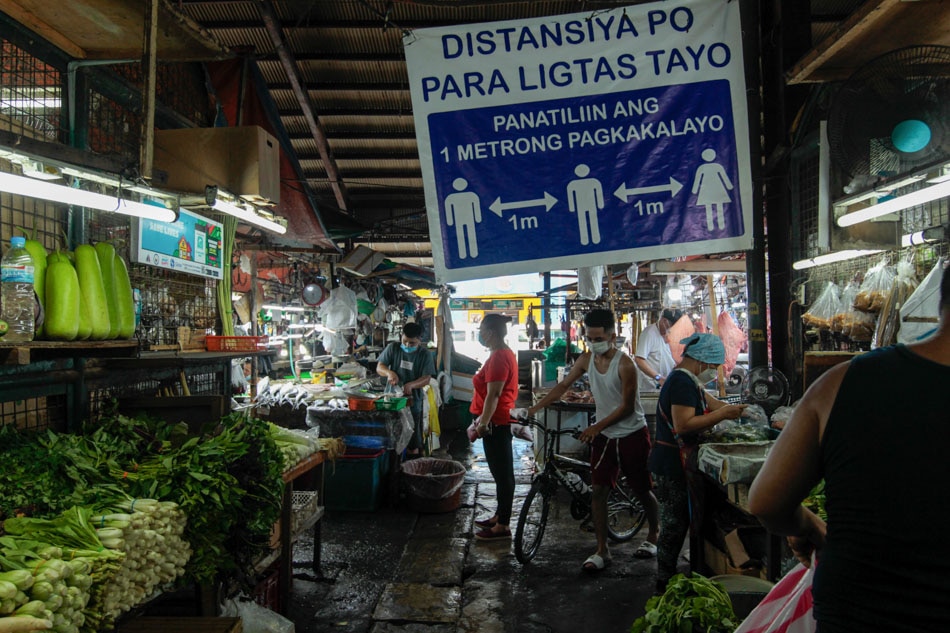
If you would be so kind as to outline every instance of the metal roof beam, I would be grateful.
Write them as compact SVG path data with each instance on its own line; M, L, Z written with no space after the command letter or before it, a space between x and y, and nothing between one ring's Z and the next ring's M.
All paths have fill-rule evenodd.
M381 108L366 107L360 108L339 106L341 107L329 107L321 109L320 116L360 116L373 117L396 116L412 116L412 109L404 108ZM300 110L283 108L278 110L279 117L292 117L301 115Z
M328 82L306 82L304 86L308 91L319 91L323 92L336 91L355 91L406 92L410 91L407 83L394 82L388 83L381 82L373 83L364 82L360 83ZM280 82L266 84L270 90L292 90L292 86L288 83Z
M258 7L268 33L295 93L302 112L318 148L339 208L346 210L348 205L345 187L340 181L339 173L322 126L318 119L302 81L293 53L286 44L277 19L276 12L270 0L260 0Z

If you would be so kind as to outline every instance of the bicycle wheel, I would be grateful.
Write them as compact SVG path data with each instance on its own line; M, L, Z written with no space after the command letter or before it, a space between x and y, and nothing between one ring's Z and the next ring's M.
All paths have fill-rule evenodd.
M621 478L608 496L608 515L607 528L609 538L616 542L625 542L630 540L642 527L646 519L645 512L639 500L627 485L625 479Z
M514 539L514 547L517 560L523 564L527 564L536 554L540 546L545 530L549 510L551 494L546 475L542 473L533 483L528 493L520 512Z

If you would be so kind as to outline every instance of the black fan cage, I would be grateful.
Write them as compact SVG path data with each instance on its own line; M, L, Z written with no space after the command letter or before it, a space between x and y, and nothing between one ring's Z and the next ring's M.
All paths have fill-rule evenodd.
M902 48L884 54L863 65L843 84L834 99L829 117L828 131L831 156L837 166L857 180L865 178L869 185L880 179L894 177L950 159L950 47L922 45ZM930 134L930 140L922 148L911 150L895 147L892 135L897 125L907 120L922 121Z

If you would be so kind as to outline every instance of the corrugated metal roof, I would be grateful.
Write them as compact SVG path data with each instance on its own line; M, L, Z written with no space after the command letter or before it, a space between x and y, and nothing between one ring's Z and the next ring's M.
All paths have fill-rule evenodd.
M644 2L617 0L594 1L576 0L425 0L388 2L376 0L179 0L182 10L222 42L253 52L311 187L322 204L330 209L337 206L319 150L265 26L263 12L269 4L279 23L282 37L295 59L296 71L305 85L310 105L325 131L329 147L350 202L349 212L372 229L377 239L388 231L397 234L418 232L424 225L424 196L402 40L403 31L435 26L527 18L604 9ZM812 40L819 41L862 4L862 0L812 0L810 4ZM423 239L406 248L424 250L429 246Z

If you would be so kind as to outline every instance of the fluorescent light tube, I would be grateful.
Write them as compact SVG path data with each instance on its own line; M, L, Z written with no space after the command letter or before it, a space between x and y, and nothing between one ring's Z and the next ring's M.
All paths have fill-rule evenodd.
M265 310L270 310L292 312L304 312L305 308L297 306L284 306L268 304L261 307Z
M0 191L18 195L95 209L165 222L174 222L177 215L174 210L128 200L40 180L33 179L0 171Z
M265 218L252 211L247 210L234 204L221 200L215 200L212 206L213 209L232 216L249 223L281 235L286 233L287 228L278 223Z
M851 226L858 223L916 206L941 198L950 196L950 181L945 181L871 206L842 216L837 219L837 224L841 227Z
M821 265L848 260L863 256L870 255L882 252L881 250L844 250L821 255L814 258L801 260L794 262L791 267L795 270L801 270Z

